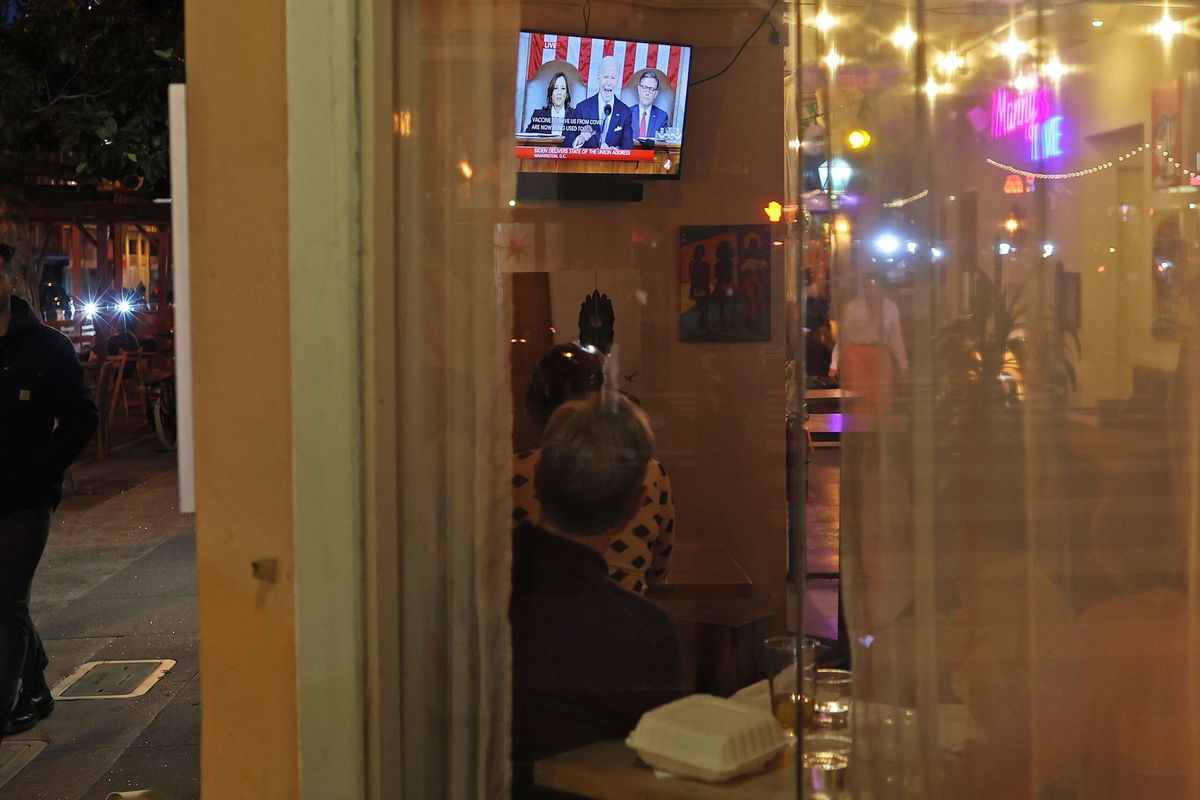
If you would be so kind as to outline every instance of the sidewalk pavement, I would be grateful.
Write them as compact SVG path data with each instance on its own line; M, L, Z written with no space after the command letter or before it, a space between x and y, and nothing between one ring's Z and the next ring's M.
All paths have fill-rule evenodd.
M194 518L178 512L175 455L159 451L152 435L126 445L99 461L90 454L72 468L76 489L56 512L48 546L34 583L32 613L51 659L46 678L53 687L87 661L172 658L177 664L144 695L131 699L59 700L51 716L26 733L6 739L0 753L0 800L104 800L110 792L154 788L177 800L199 799L199 682L197 644ZM27 765L5 782L14 760L35 750L35 741L46 745Z

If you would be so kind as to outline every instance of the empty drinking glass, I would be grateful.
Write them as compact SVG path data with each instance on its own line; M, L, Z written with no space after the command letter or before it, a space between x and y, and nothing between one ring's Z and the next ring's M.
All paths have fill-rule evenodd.
M851 700L852 677L850 671L839 669L817 669L815 678L814 709L813 716L814 724L818 727L836 730L844 728L848 725Z
M847 736L822 732L805 736L803 742L802 766L805 774L806 788L806 796L811 796L812 800L839 800L844 797L847 784L846 776L851 754L851 739Z

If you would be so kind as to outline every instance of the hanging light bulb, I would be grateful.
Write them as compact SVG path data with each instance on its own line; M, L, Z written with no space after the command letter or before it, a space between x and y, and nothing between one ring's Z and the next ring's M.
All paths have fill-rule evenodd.
M1060 82L1063 76L1069 72L1069 68L1055 55L1044 66L1042 72L1044 76L1055 83Z
M835 17L823 8L816 16L814 20L815 26L824 33L835 25L836 21Z
M829 51L823 59L826 65L831 72L836 70L844 61L844 59L840 53L839 54L836 48L831 46Z
M915 31L907 23L896 29L891 38L892 43L898 48L906 50L912 47L916 42L918 37Z
M935 99L938 94L945 88L940 84L931 76L930 76L924 86L923 90L930 100Z
M1016 35L1015 28L1010 26L1009 38L998 46L999 52L1008 58L1013 63L1022 55L1028 52L1028 44L1019 40Z
M939 69L947 76L951 76L959 70L965 65L965 59L952 50L939 56L938 65Z
M1020 73L1011 82L1012 87L1023 94L1031 89L1036 85L1034 79L1024 73Z
M851 150L857 151L866 148L871 143L872 138L869 132L864 129L854 129L847 134L846 139L847 143Z

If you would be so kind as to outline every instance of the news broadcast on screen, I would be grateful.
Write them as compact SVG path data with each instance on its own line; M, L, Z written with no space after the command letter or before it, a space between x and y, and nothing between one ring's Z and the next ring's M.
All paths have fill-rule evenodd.
M672 176L679 174L690 63L691 48L677 44L651 43L537 32L520 33L515 108L515 134L521 171Z

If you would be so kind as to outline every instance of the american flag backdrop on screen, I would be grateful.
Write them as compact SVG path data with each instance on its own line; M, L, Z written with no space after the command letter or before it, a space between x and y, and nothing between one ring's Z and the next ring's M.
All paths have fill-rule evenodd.
M625 86L637 71L648 68L656 68L665 74L672 89L678 90L682 48L676 45L630 42L599 38L535 33L529 35L526 80L531 80L542 65L558 59L576 65L590 92L599 88L600 62L604 56L613 56L623 67L620 85Z

